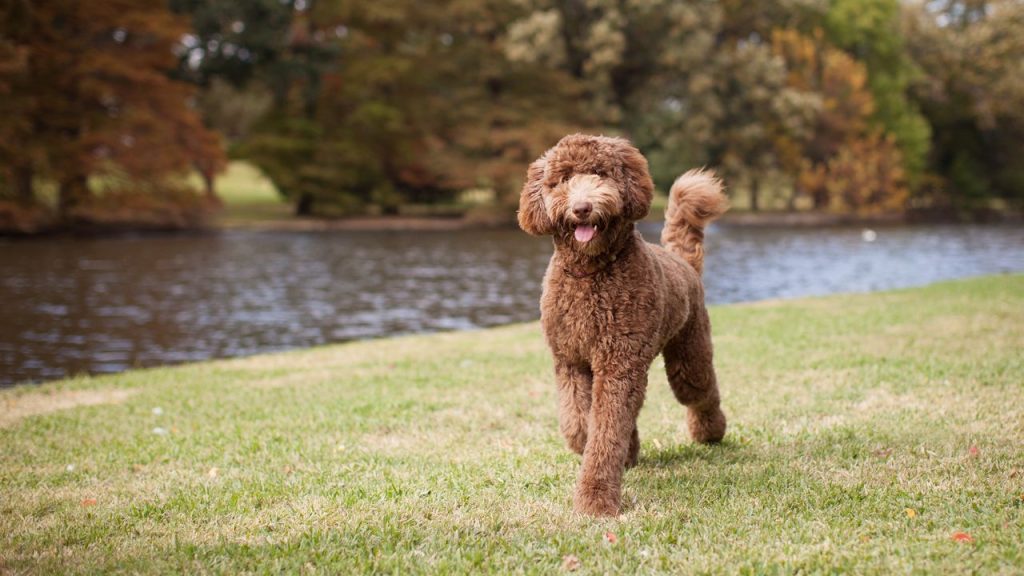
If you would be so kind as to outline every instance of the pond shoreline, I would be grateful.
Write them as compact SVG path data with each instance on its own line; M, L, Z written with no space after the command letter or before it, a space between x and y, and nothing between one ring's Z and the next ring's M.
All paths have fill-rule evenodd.
M214 229L276 232L317 231L443 231L509 228L518 227L514 214L492 214L482 215L434 217L416 216L363 216L336 219L320 218L300 218L248 221L225 221L215 225ZM732 211L726 213L718 222L725 225L751 227L791 227L804 228L825 227L988 223L999 224L1024 222L1024 215L1013 212L979 212L966 217L948 213L903 212L873 215L841 214L825 212L764 212ZM644 222L660 223L665 219L663 210L653 209Z
M235 230L94 237L61 236L0 242L4 277L0 284L0 299L7 304L4 323L0 323L0 385L25 380L47 380L81 372L106 373L142 366L215 357L244 356L267 351L400 334L479 328L536 319L541 280L550 260L552 242L507 226L487 229L284 231ZM1015 225L863 226L811 227L724 225L709 233L705 291L712 304L856 291L865 292L924 284L931 281L987 274L1024 271L1024 255L1015 249L1024 241L1024 228ZM657 242L662 224L653 220L636 226L648 241Z
M48 238L65 236L80 237L101 237L131 235L202 234L239 230L274 233L356 231L378 232L395 231L449 231L512 228L517 226L514 213L500 214L491 212L485 215L473 214L465 216L358 216L343 218L295 217L267 219L235 219L222 214L194 226L165 226L121 224L114 225L50 226L29 231L0 227L0 239ZM718 222L724 225L748 227L787 227L800 228L862 226L955 224L1008 224L1024 222L1024 214L1011 211L1000 212L992 211L977 212L965 215L946 212L907 212L873 215L839 214L824 212L763 212L733 211L725 214ZM655 209L643 222L657 222L663 221L663 211Z

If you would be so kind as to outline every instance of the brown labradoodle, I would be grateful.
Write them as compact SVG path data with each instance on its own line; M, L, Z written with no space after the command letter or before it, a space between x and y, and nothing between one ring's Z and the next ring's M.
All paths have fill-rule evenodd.
M707 443L722 440L726 427L712 361L712 342L701 277L704 227L728 208L720 182L711 172L691 170L676 180L671 189L661 247L644 242L633 223L647 215L654 190L645 158L625 139L576 134L565 138L530 165L520 201L519 226L532 235L553 235L555 250L545 275L541 306L543 332L553 354L559 395L560 428L570 447L584 457L574 497L575 510L594 515L618 515L623 469L637 464L639 441L636 419L644 400L648 369L657 355L662 352L669 381L677 400L688 407L688 428L694 440Z

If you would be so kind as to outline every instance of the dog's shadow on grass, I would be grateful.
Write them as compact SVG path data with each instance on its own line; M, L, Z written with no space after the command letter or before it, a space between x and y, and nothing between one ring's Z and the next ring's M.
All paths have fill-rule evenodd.
M666 510L685 509L693 505L693 499L712 486L728 484L737 467L759 459L757 449L746 442L727 437L720 443L707 445L684 441L676 444L661 446L646 444L642 446L637 466L628 471L625 480L630 487L632 498L623 500L623 512L629 512L639 508L645 510L655 509ZM698 491L691 491L692 487L699 487Z
M746 454L745 446L733 441L727 437L723 442L712 444L682 443L666 446L647 446L641 448L637 470L664 468L696 462L702 462L713 463L733 460Z

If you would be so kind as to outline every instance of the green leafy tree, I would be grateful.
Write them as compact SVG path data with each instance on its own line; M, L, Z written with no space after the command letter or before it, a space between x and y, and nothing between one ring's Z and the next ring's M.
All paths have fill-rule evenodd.
M845 50L865 66L868 73L868 84L874 100L873 121L887 133L892 135L900 150L911 186L916 188L925 170L931 135L930 126L909 95L909 84L921 74L907 53L901 27L901 3L897 0L831 0L824 19L824 27L831 43Z
M579 82L594 117L600 118L604 127L630 136L649 155L655 182L666 188L682 166L709 163L723 169L732 180L744 181L751 192L752 207L757 210L761 180L769 173L780 169L784 156L797 148L790 141L808 129L817 101L786 86L784 65L771 54L770 32L779 22L800 23L812 21L817 2L776 1L752 5L733 2L703 3L644 0L578 2L567 0L533 3L534 9L509 27L507 47L510 57L562 71Z
M930 200L933 206L946 204L969 209L987 206L990 198L1000 198L1018 206L1024 204L1024 166L1020 161L1024 148L1024 5L1017 1L1005 0L963 2L951 0L911 5L907 10L905 33L909 50L915 62L925 73L913 85L912 95L933 128L930 164L936 176Z
M295 14L282 61L320 62L306 75L291 75L271 110L239 150L265 170L301 214L350 214L374 208L393 213L405 202L427 203L452 200L458 191L478 186L493 188L503 198L511 197L521 178L523 166L561 135L582 125L573 100L575 83L558 71L538 69L506 57L501 41L519 8L512 2L484 3L453 1L429 4L397 0L374 4L355 2L318 2Z
M294 0L235 0L228 2L217 0L169 0L170 9L189 18L191 25L177 49L180 60L179 75L201 85L207 85L215 78L228 83L237 88L245 87L252 81L266 81L267 76L283 72L287 65L282 61L294 12Z

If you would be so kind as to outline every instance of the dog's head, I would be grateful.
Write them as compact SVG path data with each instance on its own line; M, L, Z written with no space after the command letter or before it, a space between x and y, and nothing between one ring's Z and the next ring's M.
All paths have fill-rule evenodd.
M519 226L531 235L551 235L585 253L596 254L606 250L625 228L648 214L653 192L653 183L649 175L647 160L626 139L576 134L567 136L530 165L520 199Z

